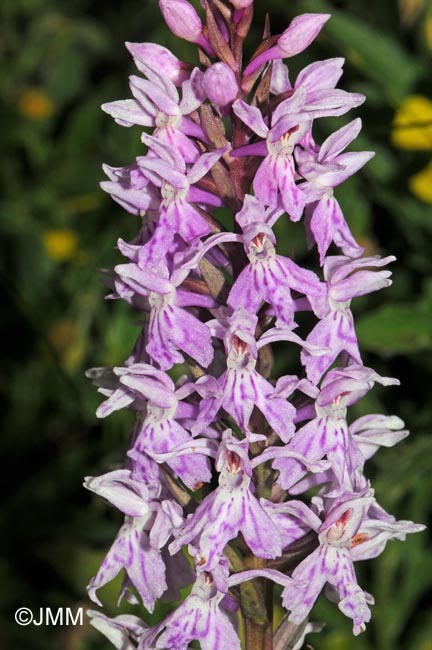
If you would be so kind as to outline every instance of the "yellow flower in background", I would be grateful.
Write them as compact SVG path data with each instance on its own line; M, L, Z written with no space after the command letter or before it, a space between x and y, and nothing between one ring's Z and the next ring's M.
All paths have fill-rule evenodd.
M432 10L431 10L426 13L425 27L425 31L426 43L427 45L429 50L432 50Z
M425 0L399 0L399 7L402 23L410 25L417 19L419 15L423 10L425 6Z
M419 95L413 95L404 99L397 111L394 117L391 137L393 145L403 149L416 150L432 150L432 101L426 97Z
M62 363L67 370L75 370L81 363L85 353L85 342L77 324L69 319L63 319L53 322L48 331L48 338L51 344L56 351Z
M432 639L424 641L424 643L420 646L420 650L432 650Z
M408 150L432 151L432 101L426 97L419 95L413 95L406 98L402 103L396 113L393 122L391 136L391 140L394 146ZM428 203L432 203L432 160L427 166L409 179L408 184L411 191L418 199Z
M35 88L29 88L22 93L18 101L18 107L21 114L25 117L36 120L40 119L44 119L51 116L54 109L54 105L52 101L43 89Z
M432 203L432 161L430 161L428 165L422 170L409 179L409 187L412 193L418 198L428 203Z
M51 229L44 231L42 238L42 243L49 258L60 262L67 261L75 257L77 250L78 238L75 232L69 229Z

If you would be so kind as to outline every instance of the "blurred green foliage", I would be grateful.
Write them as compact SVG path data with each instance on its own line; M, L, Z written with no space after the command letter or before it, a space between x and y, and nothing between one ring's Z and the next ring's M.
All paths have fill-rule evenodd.
M127 414L117 414L102 424L93 415L99 399L82 374L90 366L120 364L129 353L137 333L133 315L123 304L102 300L105 292L96 268L111 266L118 258L114 248L117 237L132 238L139 224L98 189L102 161L116 166L129 163L140 150L139 129L121 129L99 110L101 102L128 97L127 76L134 69L122 41L155 41L172 48L179 57L193 61L194 49L171 35L160 19L156 0L115 2L35 0L3 0L0 10L1 177L0 224L3 347L1 393L3 423L0 441L2 462L0 536L0 647L5 650L93 650L110 646L88 627L18 627L12 617L17 607L86 607L85 587L115 535L121 518L98 499L86 494L81 485L83 476L102 473L122 462L131 421ZM431 160L432 141L419 152L392 146L391 127L394 115L409 95L431 96L432 4L429 0L383 0L375 4L353 0L257 0L255 27L249 38L249 54L259 41L265 10L271 14L273 34L282 31L293 16L306 11L330 11L333 17L316 43L292 63L293 72L315 59L343 55L347 60L343 88L366 93L368 101L358 112L365 127L354 147L376 150L376 156L364 171L337 191L353 230L370 254L397 254L392 288L355 302L354 307L365 364L402 381L401 389L376 390L358 405L356 415L372 411L394 413L405 419L413 435L396 449L382 450L368 467L380 503L400 518L430 523L432 482L431 394L432 370L432 206L411 195L408 179ZM432 650L432 561L428 531L403 543L390 543L382 557L358 567L361 584L376 597L373 621L363 636L352 639L349 623L334 606L321 597L313 617L327 622L325 631L307 640L318 650ZM101 592L109 614L115 615L118 582ZM322 121L316 134L318 139L348 119Z

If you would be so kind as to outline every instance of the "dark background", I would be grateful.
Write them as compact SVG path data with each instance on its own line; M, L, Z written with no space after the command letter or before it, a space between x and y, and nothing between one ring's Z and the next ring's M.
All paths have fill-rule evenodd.
M12 618L17 607L88 607L85 584L94 575L120 524L119 515L81 488L83 476L103 473L122 461L130 425L128 414L119 413L100 423L93 414L100 399L83 375L86 367L121 364L131 350L137 331L131 311L119 302L106 302L97 268L111 266L119 257L114 248L117 237L132 238L138 227L137 219L121 210L99 188L102 161L117 166L129 163L141 150L138 128L122 129L100 110L101 102L130 97L126 77L135 71L123 41L154 41L169 47L182 59L195 61L194 48L171 35L160 18L157 0L94 1L86 0L3 0L0 7L1 183L0 255L2 346L0 456L1 460L0 561L0 647L4 650L94 650L111 646L86 623L83 627L19 627ZM289 65L294 72L315 59L346 56L346 68L341 87L366 93L368 102L352 115L323 125L322 135L360 114L365 126L354 148L377 150L377 155L367 168L336 191L349 222L369 254L396 254L392 288L353 303L365 365L401 380L401 388L376 389L362 402L361 412L383 412L404 418L412 436L395 448L380 451L367 469L381 504L399 518L425 523L431 520L432 469L431 402L432 284L432 143L432 85L430 79L432 44L432 4L426 0L379 1L267 0L274 34L283 30L294 15L308 11L330 11L334 15L315 44ZM404 543L391 542L381 557L358 567L360 584L374 595L373 620L364 636L352 639L350 625L332 604L321 598L311 618L326 621L325 631L308 639L317 650L432 650L432 560L428 530ZM108 614L115 615L119 581L100 591ZM257 1L255 27L248 42L251 49L259 42L265 4ZM413 127L393 127L396 113ZM144 614L128 606L120 610Z

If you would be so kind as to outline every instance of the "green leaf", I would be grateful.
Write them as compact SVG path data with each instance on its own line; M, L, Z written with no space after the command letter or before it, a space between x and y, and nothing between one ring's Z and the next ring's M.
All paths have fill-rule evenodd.
M426 309L420 303L415 305L407 304L386 305L358 319L356 329L360 347L382 354L387 355L410 353L430 348L432 341L432 308Z
M75 47L70 46L69 48L65 48L61 55L57 59L51 62L51 66L47 74L47 85L50 95L59 102L65 102L70 100L79 94L85 84L87 76L87 68L88 62L84 53Z

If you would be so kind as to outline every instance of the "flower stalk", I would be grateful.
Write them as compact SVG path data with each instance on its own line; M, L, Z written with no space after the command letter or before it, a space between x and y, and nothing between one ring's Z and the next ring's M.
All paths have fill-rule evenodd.
M121 650L188 650L195 640L203 650L299 650L306 635L322 627L307 620L322 588L352 622L354 635L364 631L374 599L358 585L353 562L381 554L387 542L422 530L424 526L397 520L380 507L363 472L364 464L382 446L391 446L407 435L400 418L371 414L349 424L348 410L378 383L389 386L400 383L363 366L350 305L354 298L391 285L389 265L395 257L367 257L351 231L335 195L335 188L365 165L374 153L345 151L361 130L360 118L355 119L318 144L314 138L314 121L342 115L364 103L364 96L336 88L344 64L340 57L310 64L292 81L286 61L310 46L330 16L310 13L295 18L281 35L271 36L267 23L264 39L249 62L243 62L243 46L253 18L253 0L203 0L201 16L188 0L159 0L162 13L171 32L198 45L197 65L182 61L160 45L127 43L141 76L130 77L131 98L102 105L121 126L141 125L143 154L125 168L103 167L108 177L101 187L139 221L139 232L132 242L117 241L123 260L108 278L112 299L125 299L141 316L141 332L130 356L121 367L93 369L88 373L105 399L96 412L102 418L123 407L135 411L136 419L122 468L88 479L84 484L125 514L125 520L97 574L89 581L89 597L100 605L98 590L124 570L121 597L152 612L161 596L173 603L172 613L151 628L136 616L107 617L90 611L91 622ZM290 230L305 229L305 247L317 249L315 269L306 268L280 252L274 226L280 220ZM275 375L275 343L291 361L290 375ZM285 616L276 628L273 613L275 583L281 585ZM310 326L304 327L302 313L308 313ZM306 502L311 487L316 495Z

